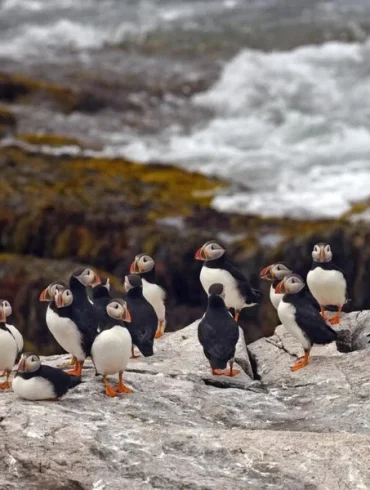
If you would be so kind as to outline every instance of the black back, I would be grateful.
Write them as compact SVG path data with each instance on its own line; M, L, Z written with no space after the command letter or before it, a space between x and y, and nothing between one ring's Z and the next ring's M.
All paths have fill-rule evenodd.
M228 311L222 298L218 296L211 295L208 299L208 305L206 313L204 317L200 322L198 326L198 338L203 348L204 353L213 369L225 369L229 360L234 357L236 347L239 337L239 329L237 324Z
M72 376L60 369L45 365L41 365L41 366L37 371L31 372L27 372L23 373L17 372L16 376L19 376L26 380L35 377L41 377L49 381L52 385L54 389L55 395L58 398L64 395L68 390L81 383L81 377L76 376Z
M142 287L136 287L129 290L126 294L125 299L127 303L128 309L131 315L131 322L126 325L131 335L133 344L137 346L141 353L146 357L153 355L153 350L154 338L158 324L158 319L154 309L150 303L144 298L142 291Z
M297 294L285 294L281 301L292 304L296 309L295 316L296 322L312 344L327 344L337 339L338 335L331 327L321 316L318 310L309 302L305 296L305 291L303 290Z
M226 260L225 255L224 255L219 258L214 260L206 261L202 264L205 267L217 269L223 269L230 273L234 277L237 282L239 291L244 298L247 304L252 303L260 303L264 294L260 291L251 287L247 278L232 264Z

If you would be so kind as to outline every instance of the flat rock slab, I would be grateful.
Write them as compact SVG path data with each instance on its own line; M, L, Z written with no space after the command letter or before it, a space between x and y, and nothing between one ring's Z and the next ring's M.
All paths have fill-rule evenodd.
M126 375L126 382L134 389L134 393L110 399L105 396L101 377L95 376L92 364L88 360L84 374L84 382L59 402L29 402L18 399L11 390L0 394L0 489L87 490L156 489L247 490L262 489L301 490L370 489L370 352L366 350L346 354L338 352L334 345L316 349L307 368L291 374L289 366L301 352L298 345L279 327L275 336L257 341L248 347L254 358L261 380L252 380L244 371L235 378L211 376L208 365L197 339L197 322L179 332L167 334L156 342L156 354L152 358L131 360ZM245 348L241 339L236 357L247 372L251 368ZM68 356L46 357L43 362L53 365L63 362Z

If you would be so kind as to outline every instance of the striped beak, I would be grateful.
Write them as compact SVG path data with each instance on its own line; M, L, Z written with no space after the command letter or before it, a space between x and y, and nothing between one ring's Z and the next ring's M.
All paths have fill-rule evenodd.
M39 301L44 302L50 302L51 300L50 294L49 291L49 287L46 287L41 293L39 297Z
M64 306L63 296L62 293L61 293L57 291L55 297L55 301L57 308L60 308Z
M275 293L280 294L284 294L286 293L286 289L284 280L283 280L279 282L275 288Z
M98 274L94 272L94 278L91 284L92 287L94 287L100 284L101 284L101 280Z
M124 308L121 319L125 322L130 323L132 321L130 312L129 311L127 308Z
M5 323L6 321L6 316L5 312L3 308L0 308L0 322Z
M261 270L260 274L260 278L263 279L273 279L273 275L271 273L272 265L270 265Z
M204 261L206 260L206 256L204 251L203 248L204 247L202 247L198 249L195 255L195 259L197 260Z
M24 359L23 355L20 361L18 366L17 371L21 372L25 372L26 364L25 357Z
M140 270L138 264L136 260L135 260L131 263L130 268L130 274L136 274L140 273Z

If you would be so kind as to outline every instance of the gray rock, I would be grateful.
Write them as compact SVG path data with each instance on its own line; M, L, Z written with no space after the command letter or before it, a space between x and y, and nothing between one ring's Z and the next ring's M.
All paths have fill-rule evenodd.
M83 382L59 402L28 402L18 399L11 390L0 394L0 464L0 489L92 490L151 489L241 490L274 489L289 490L370 489L369 459L370 455L370 352L366 350L343 354L333 345L313 348L311 363L304 369L291 374L289 366L301 352L299 346L279 326L274 337L262 339L247 347L254 359L251 365L242 341L238 347L237 360L252 376L256 369L261 380L252 380L244 371L236 378L212 376L197 339L197 322L179 332L167 334L156 342L156 354L152 358L131 360L125 381L135 390L133 394L110 399L103 395L102 377L95 377L91 361L87 362ZM64 361L66 356L44 358L44 362L53 365Z

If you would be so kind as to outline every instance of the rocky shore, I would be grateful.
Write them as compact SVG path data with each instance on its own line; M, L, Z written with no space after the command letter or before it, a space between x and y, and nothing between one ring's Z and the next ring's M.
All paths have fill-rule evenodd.
M177 330L198 318L204 312L205 296L199 282L199 263L193 259L194 251L206 240L216 238L226 245L234 262L246 273L255 287L261 287L267 294L268 284L259 284L259 270L270 262L281 260L305 277L310 266L312 245L323 239L331 243L337 265L344 269L349 279L349 293L353 310L370 308L370 272L369 228L367 218L369 202L354 206L352 211L338 220L300 221L288 219L269 219L216 212L211 206L213 197L219 192L226 192L229 184L220 180L159 163L145 165L120 158L112 159L100 156L92 144L71 134L59 134L48 131L32 132L32 128L25 128L22 110L27 107L37 111L39 107L50 106L56 111L92 111L93 99L79 91L17 75L2 72L0 79L0 171L0 295L10 300L14 306L17 324L27 340L27 346L45 354L58 353L57 347L49 335L44 322L44 306L37 301L38 294L44 286L53 280L66 278L76 264L89 264L110 277L117 291L121 292L121 283L135 254L144 251L156 257L159 280L169 293L168 312L168 331ZM267 296L261 307L242 312L241 322L248 343L272 332L277 323L276 312L270 307Z

